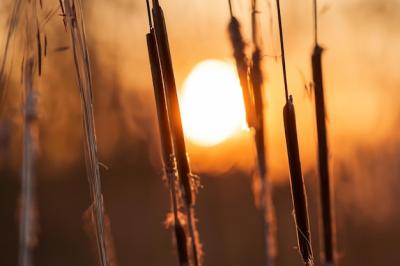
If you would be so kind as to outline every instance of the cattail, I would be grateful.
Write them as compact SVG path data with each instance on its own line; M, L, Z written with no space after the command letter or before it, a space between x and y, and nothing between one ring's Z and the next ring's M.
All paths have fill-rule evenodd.
M280 1L276 0L277 6L280 38L280 42L282 57L282 64L284 83L286 103L283 110L285 133L289 165L292 197L294 208L295 220L299 250L305 265L313 265L313 258L311 242L311 235L309 226L309 222L306 193L302 174L300 158L296 123L295 112L292 96L288 92L286 68L282 23L280 8Z
M163 158L165 173L168 179L171 202L171 207L174 218L174 229L179 261L179 265L184 266L189 265L189 257L187 251L187 240L184 228L179 220L178 209L176 186L176 162L173 150L172 138L169 125L165 93L160 66L154 31L152 24L149 3L147 0L148 15L149 19L150 31L146 36L150 63L157 111L160 137L161 137L162 154Z
M178 176L181 185L187 219L188 229L191 240L192 251L194 265L201 265L201 244L200 244L196 227L194 213L195 193L197 190L198 182L191 172L187 155L182 125L178 98L171 56L169 46L167 31L163 11L159 4L158 0L153 0L153 7L152 11L153 15L154 27L162 75L166 92L169 119L172 136L174 151L176 158Z
M249 85L248 75L249 67L248 61L245 53L245 49L246 45L242 36L239 22L235 16L233 16L231 1L228 0L230 10L230 14L231 18L228 26L228 30L231 42L232 47L234 51L234 56L236 63L237 70L241 85L244 102L246 113L246 117L247 123L249 128L254 126L256 122L254 121L256 120L254 112L254 101L251 89Z
M315 111L317 127L318 145L318 155L320 186L320 193L323 235L325 262L328 265L334 265L334 247L332 214L331 197L329 165L326 122L325 105L323 82L321 58L323 50L318 43L317 34L317 1L314 0L314 22L315 44L312 56L312 69L314 86L315 100Z
M312 256L311 237L309 226L307 203L306 193L302 173L300 159L296 124L295 111L291 95L289 101L287 101L283 111L284 118L285 132L287 147L289 166L290 169L292 194L294 209L298 243L301 255L305 264L312 265L313 255Z
M275 216L273 207L271 194L272 190L268 181L266 154L265 149L266 145L265 140L264 107L264 95L263 91L264 79L262 71L262 63L260 37L258 31L256 13L257 15L256 4L257 6L256 0L252 0L252 28L253 44L254 48L250 68L250 78L251 86L254 98L254 107L256 120L254 127L254 134L257 154L258 168L259 188L256 192L256 197L258 196L259 207L263 218L265 265L273 264L273 259L276 253L275 236Z
M103 197L101 191L101 184L99 168L99 162L97 156L97 149L93 110L93 96L92 79L90 67L90 63L84 24L82 5L80 0L64 0L62 6L65 12L65 22L70 32L78 86L80 92L83 117L83 123L85 142L85 155L86 165L92 203L90 208L93 208L94 223L96 235L97 247L100 263L102 266L111 265L108 250L111 245L107 245L106 239L113 239L110 237L106 237L105 226L105 219Z

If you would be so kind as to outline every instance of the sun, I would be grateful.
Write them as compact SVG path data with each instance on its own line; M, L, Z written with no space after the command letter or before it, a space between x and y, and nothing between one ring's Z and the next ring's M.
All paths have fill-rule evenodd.
M234 66L225 62L217 60L206 60L195 66L184 82L181 100L182 118L185 135L194 143L203 146L211 146L216 145L226 140L236 132L246 127L245 116L245 112L240 84Z

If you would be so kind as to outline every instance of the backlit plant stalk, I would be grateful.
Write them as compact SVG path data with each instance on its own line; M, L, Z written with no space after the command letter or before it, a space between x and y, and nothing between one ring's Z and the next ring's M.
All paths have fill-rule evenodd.
M38 65L40 53L36 53L36 33L38 32L37 1L32 1L23 5L18 1L14 5L13 17L18 9L20 15L24 14L25 19L24 44L23 54L24 58L22 66L22 79L24 91L23 92L24 99L23 104L24 109L23 116L23 153L22 162L21 185L20 217L19 232L19 251L18 266L33 266L33 252L38 240L37 237L37 229L38 223L37 219L38 213L36 204L35 181L36 144L37 118L37 93L35 87L35 75ZM11 22L10 28L14 26L12 24L18 22ZM12 20L16 21L16 17Z
M177 169L183 199L187 217L188 229L191 241L193 260L194 266L201 265L201 246L196 227L194 211L195 197L199 182L191 172L186 149L178 99L172 62L169 46L167 31L163 11L159 4L158 0L152 0L153 6L152 10L156 40L160 62L162 76L166 92L168 111L173 143L174 151L176 157Z
M254 99L255 117L254 134L257 153L258 169L258 176L259 180L254 182L259 185L254 187L257 191L255 192L263 220L264 232L264 243L265 265L273 264L273 259L276 253L275 236L275 218L272 200L272 190L268 179L266 155L265 146L266 148L265 135L264 110L264 94L263 87L264 83L262 69L261 41L259 35L257 19L256 0L252 0L252 23L253 49L250 74L250 81Z
M228 27L229 34L232 47L234 51L234 56L242 90L243 98L245 107L247 124L249 128L255 126L256 122L254 111L254 101L251 89L249 85L248 73L249 71L249 65L248 60L245 53L245 43L241 32L239 20L233 15L232 5L230 0L228 0L231 18Z
M323 51L322 47L318 44L317 19L317 0L314 0L314 24L315 44L311 60L312 62L312 68L315 99L315 111L317 128L318 144L318 155L320 186L320 194L322 221L323 237L325 261L327 265L334 265L334 246L333 225L330 182L329 167L329 155L327 139L326 114L323 81L321 57Z
M313 258L311 242L311 234L309 226L309 220L307 204L307 200L304 182L302 174L299 150L295 112L292 96L288 92L286 69L283 34L281 14L280 11L280 1L276 0L278 16L280 38L280 42L282 57L282 64L285 93L286 103L283 110L284 123L290 174L290 179L294 209L296 227L298 244L300 253L305 265L313 265Z
M33 88L34 62L33 57L30 57L25 64L24 69L24 91L25 99L24 103L23 138L22 180L21 189L21 212L19 232L19 266L31 266L33 249L36 244L36 228L37 223L36 218L37 212L35 202L34 176L35 160L35 151L34 133L37 116L36 111L36 101L35 92Z
M83 117L83 123L85 143L85 155L87 174L90 190L90 194L92 202L89 210L93 217L94 222L96 242L100 263L103 266L107 266L112 264L113 251L111 250L112 244L106 242L112 240L111 236L106 236L105 223L105 213L103 200L103 196L101 190L101 183L99 167L99 163L97 155L97 147L95 131L93 108L93 90L89 56L84 25L82 4L80 0L63 0L63 2L60 1L62 11L65 11L64 18L67 28L70 32L78 86L80 92Z
M187 237L183 226L179 219L179 212L178 199L179 195L176 190L180 190L176 186L177 177L176 172L176 161L173 149L172 139L169 122L166 101L166 97L163 83L154 30L152 23L150 11L149 2L147 1L148 14L150 27L150 31L146 36L150 63L154 90L158 119L159 130L161 141L162 156L164 165L165 174L168 180L170 193L171 205L173 216L174 229L179 261L179 265L184 266L189 266L189 257L187 251Z
M0 65L0 102L1 106L0 107L0 115L2 114L6 93L6 84L8 79L9 73L7 73L7 68L6 64L10 55L10 46L12 39L16 32L17 27L21 19L21 15L24 5L24 1L20 0L15 0L13 6L12 12L9 21L9 23L5 39L4 51L3 49L2 54Z

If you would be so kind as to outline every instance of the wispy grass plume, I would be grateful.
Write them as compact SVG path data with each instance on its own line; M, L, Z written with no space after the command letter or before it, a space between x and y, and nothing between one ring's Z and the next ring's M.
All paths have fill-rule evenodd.
M318 144L318 166L320 182L320 192L323 238L325 263L328 265L334 265L334 233L333 215L331 197L331 185L329 169L329 154L327 137L326 114L322 68L322 56L323 48L318 44L317 9L317 0L314 0L314 24L315 44L311 59L312 63L313 82L314 86L315 100L315 111L317 128Z

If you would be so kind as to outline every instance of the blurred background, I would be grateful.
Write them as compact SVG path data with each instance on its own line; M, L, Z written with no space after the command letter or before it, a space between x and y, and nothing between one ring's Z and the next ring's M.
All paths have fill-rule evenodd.
M398 127L400 116L398 100L400 79L398 72L400 37L400 0L319 0L319 41L325 49L323 60L328 118L331 171L334 178L334 192L338 257L340 266L369 265L400 265L397 244L400 240L400 214L396 202L400 200L399 163L400 153ZM88 0L84 2L87 34L94 81L94 106L99 158L106 167L101 168L104 202L110 220L118 265L177 265L172 234L164 224L169 208L169 196L162 170L156 112L145 37L148 30L145 0ZM76 86L74 68L69 37L58 11L44 27L48 42L48 54L43 63L43 75L37 81L39 118L36 138L38 155L35 175L39 230L34 265L96 265L96 256L84 227L83 213L90 205L89 189L85 171L79 91ZM199 231L205 254L204 265L262 265L262 225L254 205L251 178L255 170L255 151L251 132L241 129L212 147L186 138L193 172L201 176L201 184L196 207ZM268 163L273 187L273 197L277 218L278 247L277 265L302 265L296 246L295 226L293 221L282 113L284 98L279 45L275 0L258 1L264 50L265 90L267 101L266 114ZM316 172L316 135L313 100L308 88L311 81L310 58L313 46L312 1L281 0L287 55L289 88L294 97L303 170L308 196L314 255L319 266L320 237L318 182ZM194 67L204 60L220 60L229 64L233 63L227 28L229 13L227 1L203 0L159 1L164 9L178 89L183 94L185 81ZM0 265L17 266L18 250L18 219L22 149L22 117L20 71L22 59L19 43L24 29L20 26L10 48L11 56L7 62L10 76L1 108L0 137ZM234 14L240 19L245 40L251 43L250 0L233 0ZM14 0L1 0L0 5L0 37L5 35ZM58 8L58 0L43 0L45 11L52 11ZM3 52L5 36L0 43Z

